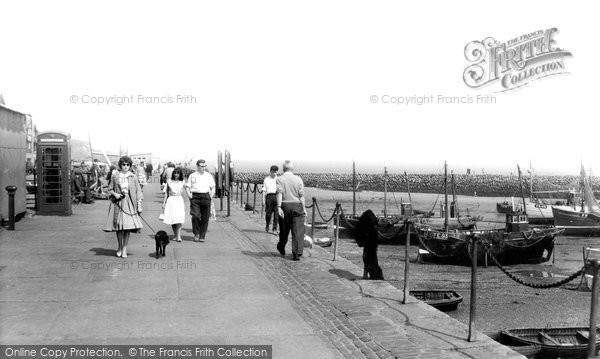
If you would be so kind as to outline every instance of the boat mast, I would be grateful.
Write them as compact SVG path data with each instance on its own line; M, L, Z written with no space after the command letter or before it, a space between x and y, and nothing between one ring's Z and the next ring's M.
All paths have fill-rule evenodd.
M520 167L521 166L517 165L519 178L519 185L521 193L521 195L523 203L523 214L527 215L526 210L526 205L523 188L522 183L522 176L521 172Z
M455 185L455 177L453 171L451 171L451 183L452 187L453 205L454 210L455 218L459 218L458 204L456 196Z
M448 180L447 175L447 163L445 160L444 171L444 188L445 196L444 211L445 215L444 220L444 229L447 233L448 231L448 197L447 184Z
M534 202L533 195L533 170L531 162L530 163L529 173L530 175L529 181L530 189L530 202Z
M353 194L353 219L356 215L356 176L355 167L355 163L353 160L353 166L352 164L353 172L352 184Z
M384 167L384 211L384 218L387 218L387 167Z

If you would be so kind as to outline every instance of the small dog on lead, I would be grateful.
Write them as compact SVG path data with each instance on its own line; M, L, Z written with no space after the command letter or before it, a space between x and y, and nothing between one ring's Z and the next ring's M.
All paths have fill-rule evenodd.
M165 249L166 247L169 243L170 242L168 234L163 230L161 230L156 233L155 237L156 249L156 258L158 259L160 255L165 256Z

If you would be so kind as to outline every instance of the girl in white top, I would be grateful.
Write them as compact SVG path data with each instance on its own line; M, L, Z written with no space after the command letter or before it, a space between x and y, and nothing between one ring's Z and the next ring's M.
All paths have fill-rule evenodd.
M184 188L184 176L181 168L175 168L170 179L168 179L164 188L165 195L164 208L164 223L172 225L174 236L173 240L180 242L182 241L181 236L181 229L182 225L185 221L185 209L182 195Z

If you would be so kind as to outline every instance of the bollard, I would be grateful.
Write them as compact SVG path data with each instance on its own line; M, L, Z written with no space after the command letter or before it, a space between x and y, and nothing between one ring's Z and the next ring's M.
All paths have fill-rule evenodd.
M236 181L235 187L236 185L236 195L235 200L237 204L238 201L239 189L239 185Z
M227 215L229 218L230 214L231 196L232 189L232 185L233 184L229 183L227 195Z
M17 187L15 186L8 186L5 188L8 193L9 199L9 219L8 230L14 230L15 228L15 205L14 198Z
M259 185L255 184L254 185L254 192L253 201L253 205L252 209L254 215L255 212L256 202L257 186Z
M264 192L264 186L265 185L261 186L261 193L263 196L263 201L261 201L261 211L260 218L264 218L263 216L265 204L266 198ZM277 221L277 217L275 217L274 220ZM274 212L277 212L277 208L276 211Z
M471 237L471 258L472 262L471 275L471 283L470 304L469 327L468 341L472 343L475 339L475 330L474 328L476 316L476 290L477 268L477 237L473 234Z
M314 236L315 218L315 214L316 200L317 202L316 197L312 197L312 218L311 237L313 240L314 242Z
M595 357L596 347L596 318L597 314L598 288L598 271L599 263L597 259L591 261L593 279L592 286L591 307L590 314L589 329L588 348L587 357L591 358Z
M409 291L409 263L410 265L409 256L410 233L411 222L406 222L407 230L405 246L405 262L404 285L404 295L403 304L407 304L408 303Z
M250 187L250 182L247 183L246 192L247 196L246 197L246 202L248 205L249 201Z
M336 220L335 223L335 227L334 234L335 232L334 244L334 248L333 261L335 261L337 256L337 246L339 235L339 226L340 220L339 213L340 203L338 202L336 203L335 216Z

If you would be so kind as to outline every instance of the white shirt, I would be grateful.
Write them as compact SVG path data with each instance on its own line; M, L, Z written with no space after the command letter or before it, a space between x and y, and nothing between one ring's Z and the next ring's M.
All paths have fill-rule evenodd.
M276 178L278 177L272 178L270 177L272 176L268 176L264 179L263 184L263 190L265 194L276 194L277 187L276 186Z
M189 177L185 185L190 189L192 193L210 193L212 188L216 187L213 176L208 172L204 172L202 175L198 172L193 172Z

